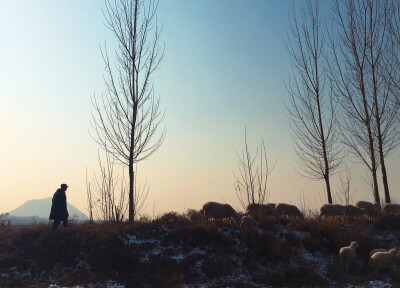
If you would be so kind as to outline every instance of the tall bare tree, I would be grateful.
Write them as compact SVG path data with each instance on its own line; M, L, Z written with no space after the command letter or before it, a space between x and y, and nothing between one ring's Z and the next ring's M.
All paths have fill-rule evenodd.
M390 23L391 45L391 49L392 57L389 59L392 60L385 65L388 69L388 75L394 86L393 88L393 92L395 96L395 101L398 106L400 106L400 2L394 1L392 8L393 12L392 17Z
M158 24L156 15L158 3L153 1L129 0L122 0L110 1L106 0L104 14L106 27L111 31L117 42L117 47L115 51L115 65L112 64L106 46L101 51L105 66L105 77L106 91L99 102L95 97L93 103L95 111L94 120L95 139L102 149L110 153L124 165L128 166L129 180L129 221L133 223L136 214L134 186L135 180L134 164L147 158L159 148L165 137L165 129L160 133L156 133L165 116L160 110L160 99L155 97L152 77L162 61L164 54L164 48L159 44L161 30Z
M288 52L292 60L293 76L287 87L290 98L290 103L287 107L290 117L295 151L304 176L312 179L325 180L328 202L332 204L332 197L330 177L343 161L342 150L339 140L335 112L335 106L331 98L329 87L326 87L326 70L324 66L324 50L325 42L323 30L320 21L318 2L307 1L307 6L301 10L301 19L298 19L295 9L293 10L288 41Z
M393 104L392 81L388 80L385 64L389 62L390 53L389 25L391 17L391 12L389 8L389 0L376 1L370 0L336 0L334 10L336 23L339 27L337 42L331 37L334 64L330 74L335 86L335 91L344 113L343 122L345 143L351 150L369 169L372 175L373 191L375 202L380 202L377 178L377 170L380 164L381 168L386 203L390 203L390 196L385 161L385 156L398 145L398 139L396 123L397 107Z

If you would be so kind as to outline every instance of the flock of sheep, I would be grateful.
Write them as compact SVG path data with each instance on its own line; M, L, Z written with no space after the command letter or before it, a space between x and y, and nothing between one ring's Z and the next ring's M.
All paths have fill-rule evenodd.
M284 203L252 204L248 205L245 213L238 213L228 204L223 204L215 202L206 202L199 212L203 219L233 219L239 223L242 231L252 231L259 226L257 219L262 219L262 217L298 217L303 218L302 212L294 205ZM381 211L381 207L379 203L372 203L364 201L359 201L353 205L323 204L319 209L319 219L330 217L365 217L363 216L374 218L378 216ZM384 249L373 249L370 253L369 265L374 269L376 274L381 269L390 268L394 261L400 265L400 252L395 248L388 251ZM342 247L339 251L340 260L347 273L349 267L356 258L356 249L360 247L357 242L353 242L347 247ZM400 205L396 204L385 204L382 212L392 216L400 216Z
M294 205L284 203L252 204L248 205L245 213L238 213L228 204L223 204L215 202L206 202L199 212L203 219L233 219L242 225L247 226L244 224L253 225L262 217L277 217L281 216L288 217L298 217L303 218L303 213ZM381 208L379 203L374 204L366 201L358 201L355 205L323 204L319 209L319 219L329 217L341 217L345 216L352 217L365 217L363 216L374 218L379 215ZM400 215L400 204L385 204L383 208L384 213L391 215Z
M393 263L400 264L400 252L395 248L389 250L383 249L376 249L372 250L369 254L369 264L375 271L376 275L380 269L389 269ZM356 251L359 247L358 242L352 242L348 247L342 247L339 251L340 260L346 271L347 274L349 266L355 261L356 257Z

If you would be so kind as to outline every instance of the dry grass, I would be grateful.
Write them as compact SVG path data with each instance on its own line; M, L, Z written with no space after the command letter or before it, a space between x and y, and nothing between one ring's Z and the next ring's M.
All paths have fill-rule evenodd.
M328 219L321 221L315 218L294 219L268 217L260 220L260 227L257 231L240 233L238 224L230 221L207 221L194 217L192 211L182 214L171 212L163 215L154 220L145 219L134 224L122 223L94 223L74 224L68 229L60 228L56 231L51 231L49 225L35 225L20 227L5 225L0 226L0 273L9 273L14 266L19 272L29 271L30 278L13 277L0 278L0 286L9 287L28 286L41 287L56 282L66 286L85 285L114 279L131 287L146 285L156 287L178 287L185 283L196 283L207 280L218 279L234 274L239 264L250 275L252 283L275 286L300 284L305 286L326 284L326 278L341 282L343 277L337 254L340 247L346 246L352 241L357 241L360 246L358 257L362 263L367 263L369 251L383 245L390 246L390 242L377 237L378 233L400 231L399 220L382 214L377 220L359 219ZM303 255L303 250L313 254L324 253L335 260L326 267L328 271L325 278L319 276ZM369 279L370 275L368 268L360 264L355 266L351 272L359 279ZM137 239L130 244L129 235L136 235ZM274 267L267 271L259 271L260 267ZM81 265L87 265L91 269L83 269ZM203 253L191 253L197 249ZM149 239L140 243L138 239ZM147 254L143 251L157 251Z

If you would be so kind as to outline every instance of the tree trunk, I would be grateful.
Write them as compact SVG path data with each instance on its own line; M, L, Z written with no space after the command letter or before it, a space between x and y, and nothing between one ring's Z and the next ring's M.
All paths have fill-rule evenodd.
M317 96L316 96L318 112L319 127L320 131L320 136L322 145L325 170L324 174L325 184L326 182L327 191L328 203L331 204L333 203L332 200L330 184L329 176L330 172L329 169L329 165L326 148L326 144L323 126L321 112L319 94L319 89L318 84L319 86L318 78L318 74L317 77L317 85L316 92ZM316 69L316 75L317 73L317 67Z
M134 177L133 164L131 161L129 164L129 222L134 222L134 198L133 200L134 194Z
M386 203L391 203L389 191L387 176L385 164L383 159L383 155L382 154L381 166L383 181L384 186L385 200ZM381 154L381 151L380 152Z
M368 107L364 83L364 78L361 68L360 71L360 89L362 97L363 102L365 119L364 121L367 131L369 147L369 152L371 161L371 165L370 170L372 174L373 182L373 192L374 198L376 203L380 203L380 200L378 187L376 171L377 171L375 155L375 152L373 142L373 138L372 136L370 116L368 111Z
M372 46L370 46L371 69L372 75L372 79L374 99L374 111L376 122L378 144L379 154L381 166L382 175L384 187L385 199L386 203L390 203L390 197L388 183L386 170L384 158L382 138L381 129L381 124L379 112L378 101L376 82L375 73L375 65L373 57ZM371 42L372 44L372 39ZM378 199L379 201L379 196Z
M327 189L328 203L331 204L333 203L331 193L330 183L329 174L325 178L326 187Z
M369 146L371 162L371 170L373 181L373 190L374 198L376 203L380 203L380 199L378 187L377 178L377 174L376 172L377 170L375 158L375 153L373 145L372 133L371 131L370 122L368 119L367 123L368 137L369 142Z
M386 203L391 203L390 198L389 189L386 170L384 158L383 147L381 131L380 122L380 118L378 114L379 113L378 108L376 90L375 92L374 90L375 112L375 116L377 124L377 131L378 145L380 161L382 174L383 182L384 186L385 200ZM374 89L375 90L375 86Z

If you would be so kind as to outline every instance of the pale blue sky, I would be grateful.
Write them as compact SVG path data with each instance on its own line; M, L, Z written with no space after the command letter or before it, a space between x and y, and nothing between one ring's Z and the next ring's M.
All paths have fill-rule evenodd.
M160 69L154 74L155 93L160 96L166 115L167 136L163 145L150 159L138 165L140 177L147 178L151 186L146 212L156 214L171 210L182 212L187 208L200 208L205 201L227 202L239 208L233 186L233 171L237 171L236 151L242 151L244 127L247 126L250 147L254 150L263 136L271 163L277 161L276 167L270 178L271 201L297 203L303 190L311 206L325 198L324 184L303 179L296 172L287 113L283 103L287 95L284 85L290 74L290 61L286 52L286 34L293 1L255 1L221 0L216 1L160 0L157 19L163 24L162 40L165 45L165 57ZM50 197L62 182L69 183L68 200L82 210L86 210L86 194L85 171L97 168L97 146L89 135L92 108L91 97L101 94L104 89L102 74L104 66L99 47L106 41L110 50L114 40L103 24L103 1L10 1L0 0L0 212L12 210L29 199ZM372 200L359 178L364 171L353 165L354 183L358 188L355 198ZM389 182L395 199L399 187L394 164L399 157L397 152L389 160ZM320 1L322 12L327 11L331 1ZM297 5L306 1L295 1Z

